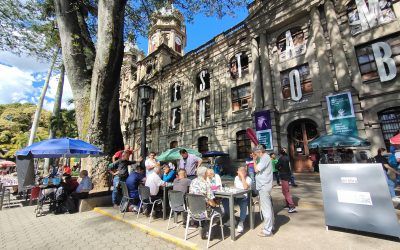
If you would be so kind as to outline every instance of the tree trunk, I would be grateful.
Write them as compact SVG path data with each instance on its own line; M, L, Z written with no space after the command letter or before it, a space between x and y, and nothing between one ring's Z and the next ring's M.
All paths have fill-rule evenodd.
M82 139L86 139L87 134L90 122L90 89L93 65L94 63L95 48L92 42L89 40L90 36L81 14L77 8L75 0L54 0L55 11L62 49L63 61L71 87L73 93L75 109L78 119L76 119L79 137Z
M104 153L110 156L117 150L123 147L122 135L120 127L119 106L119 82L123 56L123 37L124 15L126 0L118 0L114 1L100 0L98 6L98 31L97 50L92 79L90 105L91 120L88 138L90 142L96 145L101 145ZM106 184L106 180L103 178L109 158L101 158L91 159L92 172L92 177L99 186Z
M31 129L30 134L28 145L28 146L32 145L36 136L36 134L40 119L40 115L42 110L44 100L48 87L51 75L59 53L59 49L58 47L54 54L47 76L46 80L42 89L41 95L40 95L35 113L34 118Z
M104 179L105 167L108 162L113 151L122 147L122 137L119 118L119 86L120 72L123 56L123 40L124 12L127 0L116 0L112 1L102 0L98 1L98 32L95 51L81 13L74 0L54 0L58 27L60 35L64 65L71 85L77 117L78 132L81 139L87 139L92 143L99 146L108 157L90 158L82 162L82 167L90 172L94 183L97 188L101 188L102 184L106 183ZM96 55L95 60L92 55Z
M60 76L59 81L57 87L54 105L51 120L49 135L49 139L51 139L55 138L56 132L59 127L60 113L62 101L63 90L64 82L65 70L64 65L61 65Z
M63 88L64 84L65 68L63 64L62 63L60 72L60 76L57 87L53 110L50 122L49 136L49 140L55 138L56 132L59 128L60 112L62 102ZM51 163L52 165L53 160L49 158L45 158L44 167L44 174L47 175L49 171L49 167Z

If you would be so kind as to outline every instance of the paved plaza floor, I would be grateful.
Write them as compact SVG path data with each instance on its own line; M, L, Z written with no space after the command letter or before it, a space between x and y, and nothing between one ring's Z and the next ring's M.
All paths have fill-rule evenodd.
M9 249L73 249L124 249L179 249L173 244L162 240L149 235L132 227L127 224L116 221L92 211L83 213L58 215L50 214L36 218L34 214L34 207L7 208L0 211L0 249L8 250Z

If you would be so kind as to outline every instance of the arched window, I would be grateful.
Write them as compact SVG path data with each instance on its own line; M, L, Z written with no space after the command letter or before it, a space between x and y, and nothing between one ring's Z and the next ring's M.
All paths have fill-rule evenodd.
M172 149L178 147L178 141L174 141L170 142L170 149Z
M237 159L245 159L250 156L249 155L251 151L251 142L249 138L248 138L246 134L246 130L241 130L236 133L236 137L237 155Z
M358 1L352 0L347 6L347 12L350 29L352 35L355 35L374 27L390 22L396 19L393 9L393 0L374 0L376 1L362 0ZM372 3L377 5L372 6L371 2Z
M246 52L240 52L235 55L235 56L231 58L230 63L230 71L231 77L232 79L241 78L244 74L248 72L249 60L247 55Z
M389 149L390 144L389 139L400 132L400 106L396 107L392 108L386 109L378 113L378 116L383 136L387 149Z
M295 27L284 32L279 36L278 37L277 44L278 52L280 57L280 61L282 61L290 59L298 56L305 53L306 51L306 42L305 37L303 31L301 27Z
M173 102L177 101L181 99L181 86L179 82L177 82L173 84L170 89L171 101L172 102Z
M175 39L175 51L178 51L176 52L181 53L182 49L182 41L180 37L178 36L176 36Z
M198 151L202 154L209 151L208 144L208 137L204 137L206 136L198 138Z
M197 74L196 81L196 87L198 92L204 91L205 90L210 89L210 75L207 69L205 69L201 71Z

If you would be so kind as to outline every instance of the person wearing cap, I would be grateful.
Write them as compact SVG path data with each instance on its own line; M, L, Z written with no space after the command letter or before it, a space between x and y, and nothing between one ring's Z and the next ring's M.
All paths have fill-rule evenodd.
M164 164L163 167L163 173L162 180L165 182L171 182L169 183L173 182L176 176L176 173L174 169L171 169L170 165L166 164Z
M261 210L264 218L264 223L262 231L258 233L258 236L263 237L269 237L273 236L274 222L274 214L271 195L273 179L272 165L270 157L262 145L259 145L253 149L254 154L253 158L254 162L254 169L256 173L256 188L259 192Z

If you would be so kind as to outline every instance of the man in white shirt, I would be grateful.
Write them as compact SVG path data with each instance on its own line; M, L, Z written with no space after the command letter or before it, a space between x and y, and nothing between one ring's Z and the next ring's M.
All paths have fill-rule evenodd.
M145 162L146 172L146 176L150 175L153 171L156 166L160 166L159 162L157 162L156 158L155 160L156 154L155 152L150 152L149 157L147 158Z
M160 177L160 173L161 171L159 166L155 166L153 170L146 178L145 186L149 187L150 189L150 193L153 199L159 196L158 193L159 195L160 186L164 186L165 184L165 183Z

